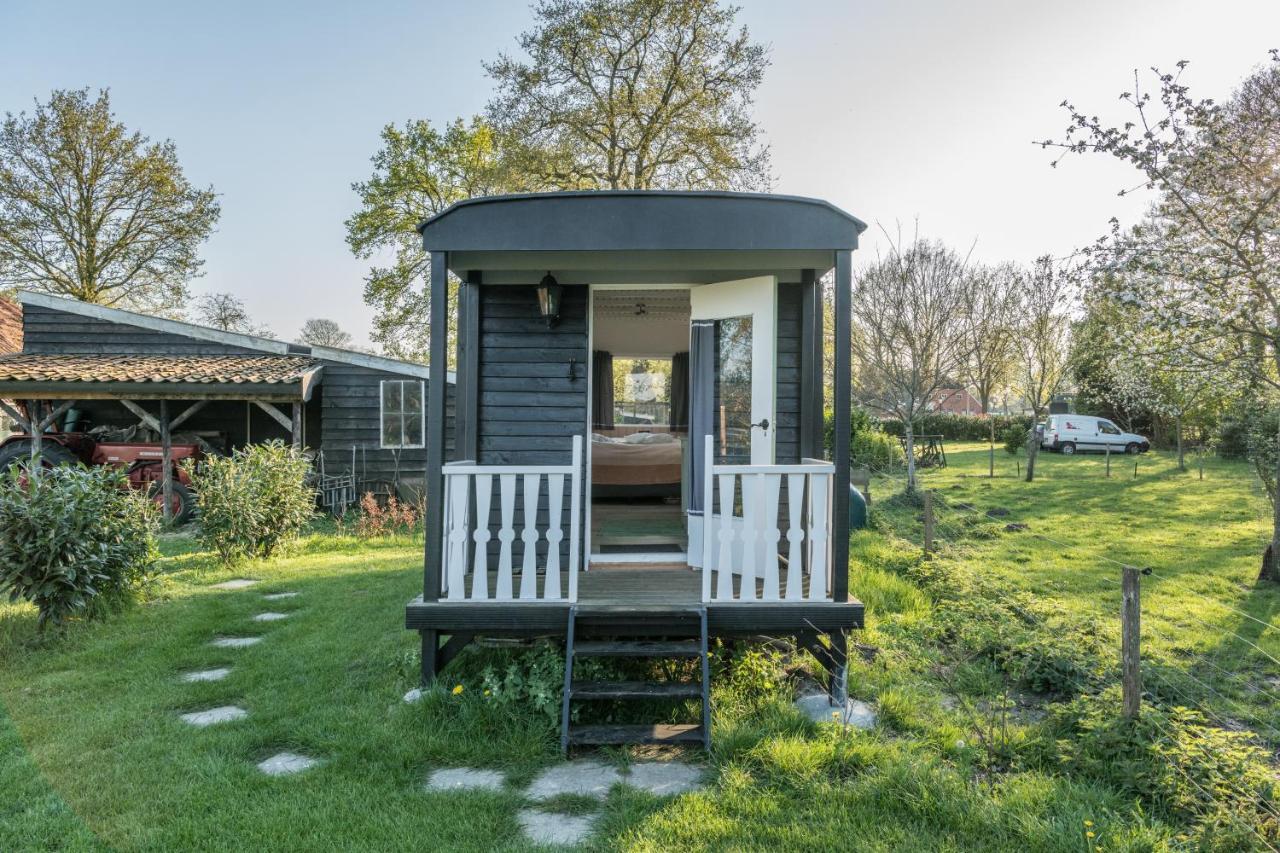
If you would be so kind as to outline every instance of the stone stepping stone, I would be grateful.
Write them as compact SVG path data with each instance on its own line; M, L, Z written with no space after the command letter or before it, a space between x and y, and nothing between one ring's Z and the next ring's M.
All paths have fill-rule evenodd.
M303 755L289 752L282 752L268 758L257 764L257 769L268 776L281 776L297 774L313 767L319 763L317 760Z
M563 763L545 770L533 780L526 792L528 798L535 801L544 801L562 795L588 796L603 799L614 785L624 781L617 768L592 760L582 760Z
M518 812L517 819L526 836L531 842L541 845L575 845L584 841L590 834L594 825L594 817L571 816L555 813L549 813L526 809Z
M241 578L243 579L235 579L216 584L211 588L223 590L238 590L248 588L258 583L257 580Z
M262 637L219 637L212 641L211 645L220 648L242 648L254 645L262 640Z
M227 677L232 672L230 668L225 667L221 668L193 671L185 673L181 676L181 680L188 683L201 682L210 682L219 681Z
M633 763L629 768L629 772L622 780L624 784L644 790L657 796L673 796L698 790L704 787L702 780L703 773L700 768L677 761L664 762L659 761Z
M435 791L472 791L476 790L501 791L504 785L505 777L500 771L466 768L447 768L433 771L428 777L426 784L427 789Z
M300 594L298 592L281 592L266 594L262 595L264 599L270 601L284 600L296 597Z
M868 730L874 727L876 722L876 712L864 702L852 699L847 700L843 709L838 704L834 704L828 695L820 693L802 697L795 702L796 707L812 721L820 723L834 723L848 725L863 730Z
M198 727L203 727L240 720L248 717L248 712L236 706L223 706L196 712L182 714L181 719L188 724Z
M252 621L259 622L271 622L283 620L289 618L289 614L277 612L264 612L254 616Z

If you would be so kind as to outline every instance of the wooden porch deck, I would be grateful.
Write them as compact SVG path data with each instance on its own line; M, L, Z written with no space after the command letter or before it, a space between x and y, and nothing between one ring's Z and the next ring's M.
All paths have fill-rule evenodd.
M604 635L611 629L633 633L644 630L658 636L685 624L689 611L702 606L700 571L685 567L650 567L638 568L596 568L579 575L578 623ZM434 630L442 633L465 632L501 636L563 635L566 631L569 601L423 601L420 596L406 606L406 628L413 630ZM851 598L846 602L795 601L707 602L709 632L714 636L829 632L863 628L863 603ZM491 573L490 589L495 588L496 573Z

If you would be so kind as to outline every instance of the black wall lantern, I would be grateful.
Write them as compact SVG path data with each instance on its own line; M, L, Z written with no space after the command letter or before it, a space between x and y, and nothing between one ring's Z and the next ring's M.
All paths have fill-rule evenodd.
M541 280L537 289L537 294L540 313L549 328L555 327L559 320L563 288L549 272Z

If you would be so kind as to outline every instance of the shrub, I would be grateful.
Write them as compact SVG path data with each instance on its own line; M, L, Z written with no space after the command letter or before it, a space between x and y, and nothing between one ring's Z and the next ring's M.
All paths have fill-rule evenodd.
M1280 410L1271 409L1259 412L1250 420L1248 436L1248 456L1271 501L1275 503L1277 496L1276 467L1277 455L1277 433L1280 428Z
M989 441L991 427L994 422L996 437L1002 437L1011 426L1017 426L1025 432L1031 425L1032 420L1030 416L993 415L983 416L957 414L942 412L929 412L914 420L914 432L918 435L941 435L946 441ZM889 434L899 436L904 434L902 421L895 419L887 419L880 422L880 427Z
M271 556L279 547L295 538L312 516L315 506L315 492L307 483L309 463L299 451L280 441L273 441L236 450L230 457L210 457L195 465L186 465L194 485L201 516L200 541L217 552L222 563L229 564L243 558Z
M1145 706L1133 720L1120 715L1121 697L1114 687L1098 695L1082 696L1072 702L1053 707L1046 723L1043 757L1048 764L1087 779L1098 781L1137 797L1160 812L1198 825L1219 843L1227 833L1250 837L1249 826L1270 840L1277 839L1277 789L1267 759L1267 752L1254 744L1253 732L1228 730L1211 725L1199 712L1180 707ZM1219 849L1232 849L1230 841Z
M372 493L366 492L361 498L359 515L355 522L354 531L356 536L366 539L398 533L411 533L418 524L420 516L419 509L409 502L398 501L394 496L389 497L385 505L380 504Z
M1256 415L1255 407L1244 403L1234 405L1224 416L1219 423L1215 444L1217 453L1224 459L1240 460L1248 458L1250 426Z
M904 462L904 454L898 439L878 430L869 429L854 433L851 445L851 458L854 465L866 466L875 471L883 471L902 466Z
M999 435L1004 447L1005 451L1011 455L1016 455L1026 447L1029 427L1018 424L1009 424Z
M7 592L10 600L30 600L39 610L38 624L42 630L49 624L57 625L76 615L96 616L103 606L120 602L151 579L156 555L157 507L141 493L131 490L122 470L104 467L60 466L30 477L15 466L0 474L0 593Z

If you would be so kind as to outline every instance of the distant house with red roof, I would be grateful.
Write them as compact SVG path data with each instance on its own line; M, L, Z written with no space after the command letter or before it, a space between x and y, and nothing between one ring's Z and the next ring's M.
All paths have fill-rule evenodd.
M981 402L965 388L953 387L940 389L935 392L926 405L927 410L953 414L980 415L982 411Z

